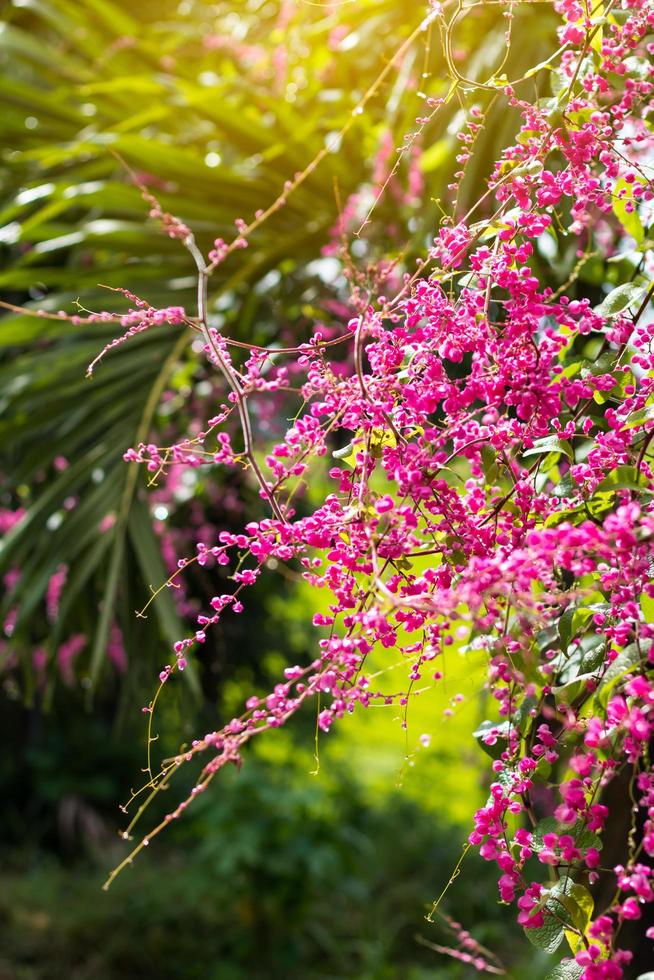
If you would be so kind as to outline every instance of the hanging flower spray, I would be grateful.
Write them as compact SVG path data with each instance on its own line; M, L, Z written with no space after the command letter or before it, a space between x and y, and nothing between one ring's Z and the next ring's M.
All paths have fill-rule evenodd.
M327 340L319 328L306 343L274 352L251 346L244 361L235 358L233 343L211 325L206 295L211 274L230 254L247 247L251 235L319 164L324 153L286 185L278 199L249 223L240 220L231 245L219 240L205 258L187 228L146 193L153 215L193 256L198 278L197 310L153 309L135 296L116 344L160 321L190 327L201 336L204 355L223 377L227 396L199 433L168 448L142 443L124 457L159 476L172 466L240 467L249 471L268 514L235 533L224 531L179 564L178 577L190 561L233 566L233 591L209 598L192 635L180 638L161 672L158 693L145 710L150 716L170 677L183 669L224 617L245 612L248 588L275 563L292 563L328 601L314 619L317 634L312 662L289 666L268 696L252 696L224 729L208 732L150 776L146 791L156 795L190 759L201 756L204 766L191 794L140 840L109 881L231 763L239 763L249 740L288 722L307 702L317 705L317 727L325 733L347 713L380 704L409 705L423 688L438 684L449 648L483 658L494 713L474 735L493 758L489 800L475 815L468 845L497 866L500 899L512 905L531 942L550 953L567 943L567 956L553 977L620 978L631 954L620 947L620 931L654 896L654 772L650 757L654 724L654 462L654 322L651 316L654 264L647 228L652 220L654 157L654 7L645 0L554 0L560 20L557 51L518 79L468 80L457 67L452 37L464 8L435 4L383 73L387 74L428 30L439 34L452 85L448 95L428 103L397 158L410 157L425 130L452 97L464 108L450 214L446 213L414 271L397 262L351 277L350 317L343 335ZM462 215L456 204L491 99L517 115L520 131L503 150L477 202ZM605 786L625 773L634 805L624 865L604 867L601 836L612 815L602 801ZM291 372L302 404L293 424L265 456L259 451L251 403L288 389ZM573 296L588 261L628 257L633 273L597 303ZM576 243L576 266L557 289L542 284L540 256L563 240ZM329 491L312 511L298 516L293 504L316 458L328 461ZM395 692L381 691L368 662L400 651L406 679ZM614 896L605 908L595 909L589 887L602 875L614 879ZM357 208L349 201L330 251L337 253ZM529 99L539 71L552 77L552 96ZM397 173L397 163L375 189L381 196ZM505 3L509 43L515 4ZM425 193L416 174L408 193Z

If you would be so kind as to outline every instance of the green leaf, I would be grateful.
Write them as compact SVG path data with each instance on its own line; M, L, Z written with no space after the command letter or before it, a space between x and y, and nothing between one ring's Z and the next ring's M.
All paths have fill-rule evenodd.
M595 493L599 493L621 489L629 489L652 495L654 492L641 483L639 474L635 466L626 465L622 465L617 467L600 482L596 489Z
M591 920L594 908L594 901L590 892L581 884L575 883L570 891L570 895L563 900L572 917L572 923L581 934L584 936ZM572 952L576 953L582 942L581 936L567 929L565 935Z
M643 593L640 599L640 603L644 618L644 621L648 624L654 623L654 598L647 595L648 594Z
M636 412L630 414L626 423L621 428L628 429L642 425L644 425L654 419L654 404L649 404L644 408Z
M571 960L564 960L548 973L545 980L577 980L583 974L583 968Z
M597 681L595 673L587 673L581 674L564 684L552 688L553 692L559 701L569 705L573 704L579 696L583 694L588 688L587 683Z
M356 439L346 445L346 446L332 452L332 457L343 462L352 469L356 469L356 460L357 454L362 450L361 439Z
M493 758L499 758L506 747L506 743L509 737L511 730L516 728L510 721L494 722L487 720L480 723L476 730L473 732L473 736L477 741L483 751ZM491 731L495 737L494 743L490 744L484 741L484 736L490 735Z
M598 850L602 850L603 844L601 838L597 834L590 830L582 824L576 823L570 831L569 831L574 838L577 847L583 850L590 848L594 848Z
M635 240L637 245L641 245L645 238L645 231L637 209L637 201L634 197L634 183L629 183L623 179L616 181L613 192L613 212L629 235ZM627 204L632 204L632 210L627 210ZM618 198L619 193L623 195Z
M572 623L576 611L575 607L568 607L560 617L558 625L558 632L562 650L566 651L569 645L572 635Z
M591 636L582 638L582 648L583 654L580 666L581 673L589 673L596 674L603 664L606 656L606 647L603 636L596 636L591 634Z
M607 23L607 19L605 16L605 10L604 3L600 2L593 7L593 16L591 20L592 31L590 43L592 49L596 52L598 56L602 57L603 31L603 25ZM583 23L583 17L579 23Z
M552 453L561 454L565 454L570 460L574 460L574 453L571 444L566 440L562 440L556 437L547 437L536 440L533 447L524 451L522 456L526 457L534 455L542 455Z
M572 878L566 877L560 880L547 891L543 908L544 914L544 925L536 928L525 928L525 933L530 942L538 948L548 953L554 953L561 944L565 935L566 927L573 924L572 906L576 903L571 898L574 886Z
M537 852L542 850L544 846L543 839L546 834L554 833L560 836L565 833L573 837L578 848L584 850L591 847L601 850L602 846L601 838L593 832L588 830L584 822L579 819L572 827L560 824L554 817L547 817L540 820L532 832L532 849Z
M513 720L515 727L517 727L523 737L527 735L533 721L532 712L538 703L536 697L532 696L528 696L523 698L516 711Z
M577 524L586 518L586 513L582 506L576 506L576 507L564 509L555 512L547 517L544 523L544 527L552 527L567 521Z
M525 934L530 942L539 949L547 953L553 953L560 947L565 935L564 926L554 916L567 915L565 908L560 903L549 900L553 914L545 916L544 925L533 928L525 928Z
M631 669L641 664L642 658L647 656L651 641L641 641L640 650L636 644L630 644L623 649L609 666L604 677L604 684L610 683L618 679Z
M570 473L566 473L553 488L553 495L560 498L574 498L579 492L579 487Z
M571 626L571 632L573 637L577 635L580 630L584 628L592 617L594 613L598 611L599 604L595 604L592 606L581 606L575 609ZM606 608L609 608L607 603Z
M543 837L549 833L560 833L560 825L554 817L547 817L540 820L534 828L532 832L532 849L538 853L544 848Z
M619 285L610 292L596 309L595 312L604 317L610 317L619 315L627 310L644 296L648 286L630 282Z
M493 486L497 481L499 473L499 468L497 462L497 455L495 450L488 444L483 444L481 450L481 458L486 482L489 486Z

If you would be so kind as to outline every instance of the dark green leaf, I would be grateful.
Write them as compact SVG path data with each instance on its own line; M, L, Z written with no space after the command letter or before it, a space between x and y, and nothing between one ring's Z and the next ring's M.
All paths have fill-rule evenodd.
M510 721L504 721L495 723L488 720L482 722L473 733L473 737L477 740L482 750L493 758L499 758L501 754L506 748L506 743L512 728L515 728ZM484 737L490 735L493 740L492 745L485 741Z

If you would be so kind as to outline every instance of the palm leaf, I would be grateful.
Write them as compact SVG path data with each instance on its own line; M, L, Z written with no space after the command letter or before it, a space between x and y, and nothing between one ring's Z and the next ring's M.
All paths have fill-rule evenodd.
M216 237L233 238L235 217L249 218L279 195L284 182L321 152L333 133L349 126L338 153L330 153L281 208L253 236L249 250L221 266L212 285L211 310L220 301L230 329L240 338L264 343L274 338L277 314L264 277L273 269L282 275L285 310L298 309L310 275L305 268L318 254L336 217L334 182L344 199L368 179L381 132L390 125L398 145L421 111L420 99L406 90L423 57L421 37L405 66L377 87L360 119L352 120L353 107L420 17L391 0L364 0L332 10L301 4L284 37L290 66L286 78L274 78L271 44L278 12L272 4L249 4L240 14L248 45L263 52L261 65L249 65L238 37L217 48L205 40L226 30L234 4L190 4L184 18L170 0L137 5L99 0L37 0L5 11L0 54L1 137L6 149L0 160L0 242L5 258L0 276L2 296L51 311L68 310L79 296L87 309L125 309L118 298L97 285L126 286L155 305L183 304L193 311L194 270L188 254L145 219L146 207L115 152L144 177L167 209L191 224L203 249ZM114 327L83 325L10 313L0 323L1 444L3 448L4 506L25 505L26 516L7 534L0 549L0 574L19 567L23 575L3 601L3 610L21 609L12 642L27 653L44 632L40 607L50 576L63 561L71 567L58 621L49 636L53 644L92 618L93 642L87 673L93 685L101 676L108 633L117 609L138 609L165 577L140 470L122 463L124 449L151 437L162 395L182 364L195 361L187 336L170 329L155 330L112 353L90 384L84 377L85 367L113 334ZM155 603L143 654L165 662L168 643L185 632L166 589ZM455 131L447 132L458 106L453 102L423 136L425 150L437 139L446 141L440 164L430 170L428 198L440 196L454 169ZM417 210L380 202L378 226L410 220L417 245L434 230L436 205ZM483 72L504 26L494 9L483 13L489 56L479 51L479 72ZM435 44L429 63L433 94L448 90ZM238 334L251 319L246 304L257 289L257 336ZM343 22L351 40L345 51L334 50L327 41ZM479 22L462 26L460 44L478 47ZM488 131L488 151L476 154L493 161L495 133ZM131 561L139 569L136 595L132 590ZM100 531L104 517L116 515L112 529ZM546 26L527 34L540 45ZM54 460L63 454L70 465L58 472ZM527 63L533 52L524 49L515 64ZM532 23L546 23L539 10Z

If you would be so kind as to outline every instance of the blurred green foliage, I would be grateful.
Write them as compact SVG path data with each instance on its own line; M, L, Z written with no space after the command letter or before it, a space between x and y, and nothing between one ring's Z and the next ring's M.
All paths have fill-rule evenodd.
M161 846L156 845L105 894L100 892L101 865L116 854L116 845L108 845L101 829L89 822L86 832L87 849L96 854L96 863L76 861L71 867L22 854L20 873L6 865L0 907L0 973L21 980L168 978L218 980L355 977L364 980L425 980L429 977L466 978L471 972L415 942L415 935L448 945L448 932L422 918L450 874L459 852L448 826L397 791L372 798L350 777L333 771L330 779L314 779L290 755L283 770L280 765L253 761L240 772L227 772L217 791L198 802L196 812L178 826ZM511 955L500 908L488 902L493 876L477 862L454 885L444 907L464 910L477 938Z
M130 712L118 728L109 704L98 698L92 715L75 709L75 692L58 698L47 715L14 701L0 714L0 736L17 754L0 762L0 783L5 804L0 815L0 866L3 882L0 898L0 976L18 980L130 980L142 977L221 980L357 977L366 980L466 980L475 972L422 945L415 936L447 946L453 941L449 931L423 917L449 879L466 838L469 812L485 798L478 759L465 748L478 708L472 698L451 718L441 716L450 692L474 684L454 655L449 662L449 686L411 708L408 733L388 714L345 719L339 729L321 739L317 776L311 713L254 746L241 772L231 769L105 893L99 886L128 846L116 836L126 820L115 804L126 799L143 766L145 719ZM513 933L497 903L492 870L472 854L441 906L511 964ZM157 753L164 756L209 719L189 712L183 686L171 687L157 717ZM281 610L277 601L269 610L282 636L297 616L301 596ZM242 701L253 680L246 671L240 682L233 678L223 693L226 705ZM268 645L267 668L273 671L284 647L279 641ZM170 791L178 799L191 788L192 772ZM170 805L165 793L147 819L156 821ZM431 731L434 743L427 749L418 745L418 733Z

